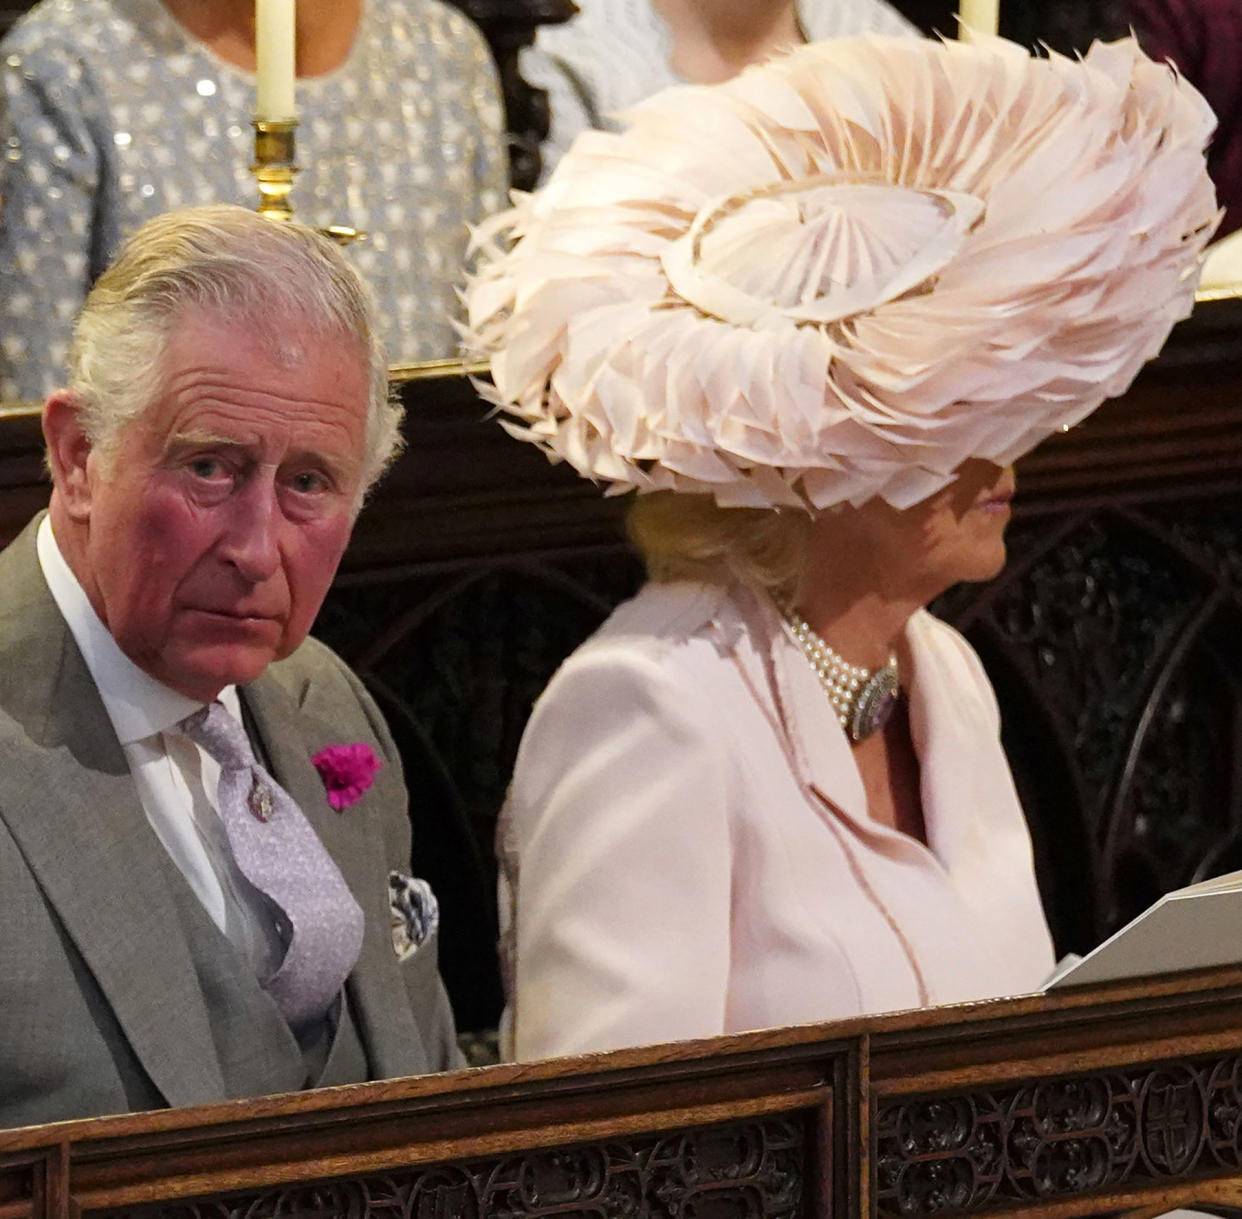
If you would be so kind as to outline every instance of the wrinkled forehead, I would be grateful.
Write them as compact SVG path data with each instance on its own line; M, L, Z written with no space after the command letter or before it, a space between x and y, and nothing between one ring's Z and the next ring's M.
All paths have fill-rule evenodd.
M296 317L229 315L198 309L184 309L172 320L156 365L156 381L146 407L134 421L146 430L161 433L222 429L222 434L241 440L257 440L287 432L310 433L333 438L344 449L362 451L369 408L369 364L367 347L357 335L341 330L328 330Z
M369 365L369 337L340 322L316 313L313 308L291 309L286 301L243 301L225 308L189 302L171 311L164 326L163 344L158 361L161 369L168 369L174 362L189 355L214 353L227 358L239 343L262 352L274 366L288 368L304 362L308 352L327 347L348 353L365 368Z

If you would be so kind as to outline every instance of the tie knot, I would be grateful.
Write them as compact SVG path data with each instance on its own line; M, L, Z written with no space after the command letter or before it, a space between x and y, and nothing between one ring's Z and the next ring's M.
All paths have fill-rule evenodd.
M243 726L220 701L214 701L181 720L179 727L193 742L203 748L224 770L254 766L254 754Z

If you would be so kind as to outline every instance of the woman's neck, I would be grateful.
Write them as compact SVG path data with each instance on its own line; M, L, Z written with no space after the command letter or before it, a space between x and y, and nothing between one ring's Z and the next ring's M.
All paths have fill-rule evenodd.
M296 17L297 77L302 78L322 75L338 68L348 57L361 20L362 0L298 0ZM255 0L163 0L165 8L187 31L227 62L245 71L255 71Z
M804 41L799 27L795 0L651 0L656 10L669 26L672 39L671 67L678 76L690 82L708 84L730 79L748 65Z
M891 554L879 545L873 532L861 527L862 516L849 508L839 513L827 513L812 525L808 540L807 558L794 600L794 608L820 636L849 663L873 669L883 666L894 653L903 659L905 629L910 617L944 589L932 585L925 577L915 555Z
M795 600L795 608L817 634L847 662L873 670L880 668L894 655L903 658L905 628L910 618L921 606L912 600L893 600L873 590L857 590L852 594L840 587L829 592L805 586Z

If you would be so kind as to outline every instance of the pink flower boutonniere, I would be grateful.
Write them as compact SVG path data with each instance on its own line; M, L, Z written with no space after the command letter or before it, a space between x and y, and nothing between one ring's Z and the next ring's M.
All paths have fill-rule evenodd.
M340 813L358 801L371 786L382 763L370 746L364 743L327 746L313 756L312 761L324 783L329 804Z

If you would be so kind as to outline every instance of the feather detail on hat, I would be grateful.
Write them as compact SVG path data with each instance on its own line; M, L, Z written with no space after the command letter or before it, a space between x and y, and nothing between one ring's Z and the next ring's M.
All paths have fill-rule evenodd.
M1036 58L1000 38L968 43L858 37L806 46L719 85L671 88L626 114L626 131L581 136L547 185L477 232L483 266L468 287L468 346L491 361L493 383L481 391L504 411L507 430L614 490L710 492L721 505L820 508L879 496L902 508L935 493L972 456L1004 465L1122 391L1191 308L1202 252L1219 219L1202 152L1215 120L1201 96L1169 67L1146 59L1133 39L1094 45L1083 60Z

